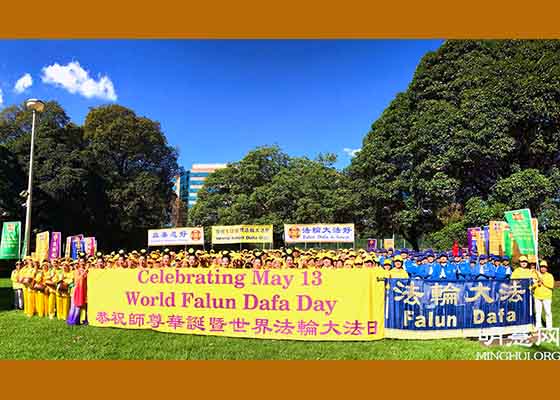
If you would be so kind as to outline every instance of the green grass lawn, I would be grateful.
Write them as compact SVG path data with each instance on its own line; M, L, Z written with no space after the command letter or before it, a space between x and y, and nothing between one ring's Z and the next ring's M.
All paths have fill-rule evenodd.
M0 279L0 359L218 359L222 360L255 359L283 359L329 360L336 359L354 360L399 359L434 359L438 360L459 359L476 360L476 353L484 351L559 351L558 347L547 343L538 347L486 347L474 339L410 340L395 340L387 339L371 342L314 342L246 339L162 333L148 330L130 330L81 326L69 326L64 322L35 317L31 319L24 316L22 311L11 311L11 290L9 279ZM554 294L553 306L554 326L560 326L560 296L558 288Z

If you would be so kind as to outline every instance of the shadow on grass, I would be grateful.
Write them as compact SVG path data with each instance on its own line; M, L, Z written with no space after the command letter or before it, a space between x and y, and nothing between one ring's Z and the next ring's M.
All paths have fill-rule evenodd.
M13 291L11 288L5 287L0 287L0 311L4 311L13 309Z

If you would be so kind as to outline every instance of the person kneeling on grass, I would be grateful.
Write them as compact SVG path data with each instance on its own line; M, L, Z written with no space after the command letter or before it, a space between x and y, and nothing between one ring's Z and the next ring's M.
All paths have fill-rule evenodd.
M552 293L554 285L554 276L548 272L548 264L544 259L540 263L540 275L534 287L535 310L536 320L536 328L538 329L542 328L542 310L544 307L545 319L545 327L548 329L552 328L552 312L551 308L552 298Z

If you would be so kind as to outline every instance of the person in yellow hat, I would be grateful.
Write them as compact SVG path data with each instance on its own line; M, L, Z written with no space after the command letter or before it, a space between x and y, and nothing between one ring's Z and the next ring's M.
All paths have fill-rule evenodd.
M14 298L14 309L19 310L23 309L23 290L24 286L20 281L20 273L22 269L21 262L17 261L14 269L11 273L11 279Z
M50 319L54 319L56 315L56 271L52 265L49 269L49 262L45 260L43 266L47 268L44 276L45 292L44 291L46 305L45 303L46 310L45 314L49 316Z
M24 259L21 262L21 268L18 274L18 283L21 285L22 289L22 293L23 307L24 315L26 315L26 296L27 298L26 286L23 282L27 280L26 275L28 273L28 269L27 264Z
M394 257L393 262L393 267L389 272L390 279L391 278L408 279L409 277L408 273L404 270L403 265L403 261L402 256L398 255ZM388 261L390 262L391 261L387 258L384 262Z
M390 271L392 268L392 260L389 258L383 258L383 267L386 271Z
M62 269L58 271L57 275L56 296L56 309L57 319L62 320L67 320L70 306L70 288L73 282L73 273L70 268L70 264L65 260L62 264Z
M531 271L528 267L528 259L526 256L522 255L519 259L519 267L515 268L511 275L511 279L513 280L518 279L532 279L533 275Z
M22 275L21 282L24 286L23 292L24 300L24 314L30 317L34 315L35 309L35 302L33 288L33 279L36 271L32 261L31 257L27 256L24 260L25 264L23 270L19 275Z
M540 274L535 285L534 293L535 305L536 327L538 329L542 328L542 311L544 308L545 320L545 327L548 329L552 328L552 293L554 286L554 276L548 272L548 265L547 261L543 260L540 263Z
M352 259L354 268L362 268L364 263L362 258L361 256L357 256Z
M379 280L390 278L390 273L388 269L387 270L380 265L376 257L372 257L373 265L372 269L374 273L374 274L377 278Z
M45 282L47 278L48 270L48 262L43 264L42 268L37 268L34 278L34 284L33 288L35 296L35 306L38 317L44 317L47 313L48 301L48 297L47 288Z

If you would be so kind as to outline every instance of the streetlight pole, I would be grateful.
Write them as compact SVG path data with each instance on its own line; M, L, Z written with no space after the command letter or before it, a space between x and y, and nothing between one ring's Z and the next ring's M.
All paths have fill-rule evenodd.
M27 195L26 215L25 232L25 241L26 249L25 256L29 256L30 252L31 222L32 202L33 174L34 149L35 137L35 133L36 113L44 111L44 104L42 101L35 99L30 99L26 101L26 108L32 110L32 124L31 139L30 152L29 173Z

